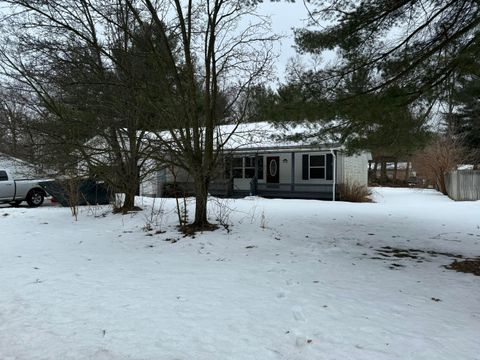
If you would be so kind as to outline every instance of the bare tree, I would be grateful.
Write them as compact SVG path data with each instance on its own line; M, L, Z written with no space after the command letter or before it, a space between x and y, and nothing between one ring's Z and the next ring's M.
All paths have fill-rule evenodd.
M27 160L31 159L32 155L32 134L28 127L29 115L28 107L25 99L22 94L9 88L3 88L0 92L0 151L5 154Z
M82 135L65 138L64 145L75 144L81 159L98 170L107 169L109 163L118 169L115 176L107 176L106 180L122 178L126 184L120 187L126 194L124 211L133 209L134 191L138 185L138 168L155 154L160 160L186 169L195 181L196 209L193 227L200 229L210 228L207 218L207 200L209 183L222 155L222 148L231 135L218 133L218 125L228 121L238 124L243 121L251 89L271 73L272 43L278 38L270 33L268 19L255 14L255 4L239 0L171 0L62 0L50 1L6 0L12 7L13 14L8 14L9 39L2 52L2 62L6 72L20 81L35 94L42 104L38 112L62 120L67 124L73 118L100 135L100 142L84 142L85 126L81 124L75 128ZM65 86L73 85L67 81L69 74L76 74L71 104L65 104ZM76 116L84 103L83 97L89 98L89 116ZM58 73L62 74L61 86L52 80ZM143 60L143 72L139 70L139 58Z
M152 95L159 86L165 86L164 81L152 88L154 82L167 76L160 67L150 60L149 45L156 46L155 35L148 26L141 28L131 20L132 11L123 1L77 1L69 0L36 2L22 1L6 1L12 5L12 12L4 20L4 27L9 40L2 50L3 73L16 81L16 89L31 93L31 108L35 115L35 122L30 123L30 128L35 129L37 145L40 153L38 158L63 172L71 172L82 168L106 181L114 190L125 194L124 202L120 210L125 213L135 208L134 200L142 177L148 176L156 168L148 162L152 149L147 139L150 130L159 126L159 121L150 104L159 97Z
M448 172L456 169L458 165L468 162L469 156L462 144L461 139L446 134L440 136L414 155L412 162L417 172L435 185L444 195L448 195L446 185L445 176Z
M142 19L141 14L131 1L127 1L140 24L151 23L162 36L164 46L170 54L164 64L173 75L174 91L166 94L162 101L157 103L157 110L170 135L166 138L159 133L158 142L163 153L168 153L172 163L187 170L195 182L195 195L196 199L195 218L191 226L197 229L211 229L207 217L207 200L209 184L220 162L225 144L237 127L228 133L220 134L218 126L226 121L238 124L245 120L247 112L247 103L253 89L271 73L272 43L278 38L271 34L267 19L255 14L255 4L239 0L165 1L143 0L148 16L147 20ZM175 33L181 45L181 53L176 52L168 44L167 29L176 29ZM221 93L227 100L221 112L218 107ZM159 9L170 9L162 13Z

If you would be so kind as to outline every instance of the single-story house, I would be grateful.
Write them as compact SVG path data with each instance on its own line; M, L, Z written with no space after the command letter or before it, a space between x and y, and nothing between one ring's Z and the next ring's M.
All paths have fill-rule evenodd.
M339 197L339 185L344 184L368 186L368 167L371 154L366 151L355 154L348 154L340 144L333 142L317 143L311 140L290 140L306 129L295 127L284 127L280 129L266 122L241 124L229 139L223 150L223 160L210 186L210 193L215 196L224 197L241 197L251 195L288 198L335 199ZM140 196L168 196L178 191L188 194L193 193L193 182L186 171L165 166L141 183ZM219 126L219 137L231 135L233 125Z

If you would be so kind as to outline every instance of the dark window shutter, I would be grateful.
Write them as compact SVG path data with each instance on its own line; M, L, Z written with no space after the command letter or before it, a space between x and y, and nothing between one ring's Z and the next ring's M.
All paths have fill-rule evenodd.
M309 180L309 156L308 154L304 154L303 156L302 154L302 179L305 180Z
M334 172L333 165L333 155L331 154L326 154L326 180L333 180L333 170Z

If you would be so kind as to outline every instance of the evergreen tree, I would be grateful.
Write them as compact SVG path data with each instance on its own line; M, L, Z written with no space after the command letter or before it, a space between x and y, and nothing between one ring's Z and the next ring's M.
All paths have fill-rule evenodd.
M445 84L454 71L467 61L479 56L480 26L480 3L475 0L440 1L434 0L367 0L363 1L343 0L328 0L315 2L318 6L313 16L318 20L327 20L330 24L320 30L301 29L296 32L297 45L302 52L318 54L325 50L337 50L338 62L324 70L324 79L335 79L335 83L340 84L345 77L360 70L376 71L380 76L375 79L366 91L374 91L392 86L409 87L410 91L403 93L409 102L413 102L423 96L423 101L432 99L435 94L441 93Z
M468 148L474 157L473 160L480 165L480 74L470 73L459 78L459 83L455 90L454 99L457 111L453 114L454 128L454 132L462 138L464 146Z
M354 152L366 149L383 156L396 157L406 157L420 147L429 135L426 118L417 114L416 110L404 101L404 89L394 87L373 93L365 91L371 84L371 75L366 71L358 71L349 75L343 82L342 86L337 86L334 92L330 93L325 90L325 84L315 79L318 73L306 72L298 79L292 80L287 84L280 87L275 96L271 96L264 101L263 116L280 123L310 123L320 125L311 127L311 131L302 134L302 138L312 138L318 141L338 141L345 145L350 152Z

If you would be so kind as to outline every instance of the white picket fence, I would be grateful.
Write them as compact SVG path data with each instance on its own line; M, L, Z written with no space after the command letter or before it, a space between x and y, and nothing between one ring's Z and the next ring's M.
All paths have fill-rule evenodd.
M480 170L459 170L450 172L446 176L446 184L449 197L453 199L458 201L473 200L480 200Z

